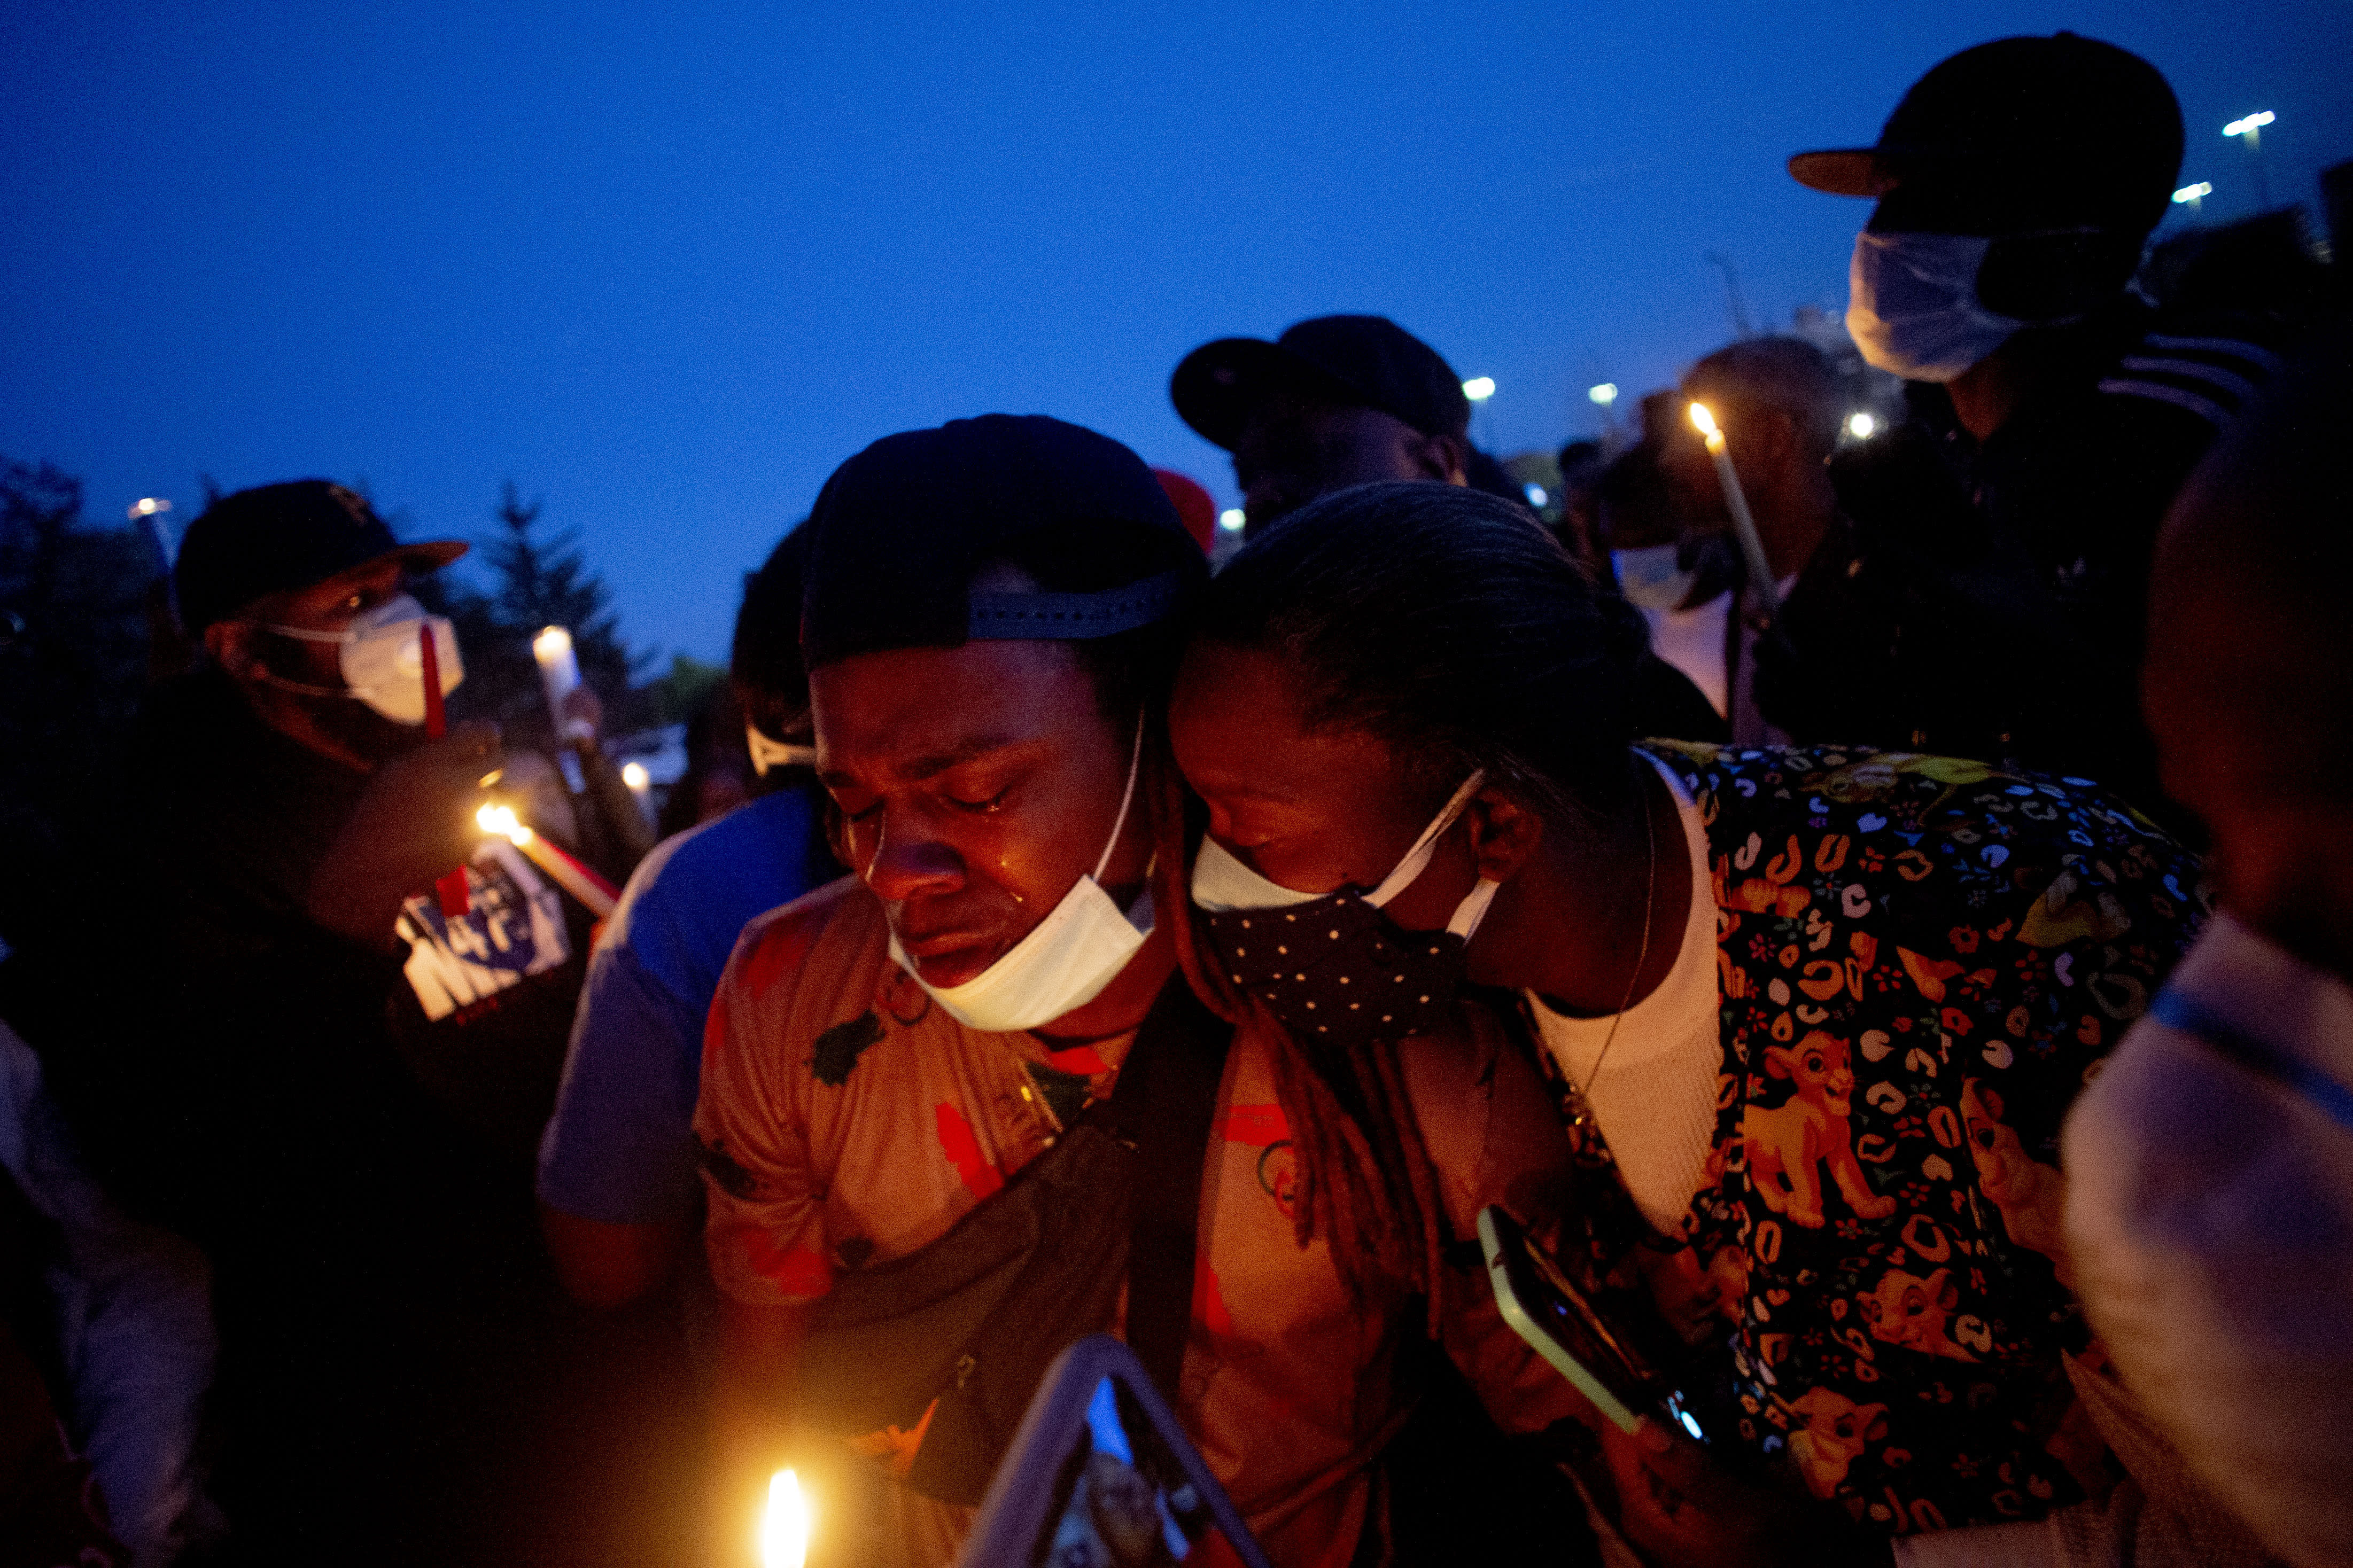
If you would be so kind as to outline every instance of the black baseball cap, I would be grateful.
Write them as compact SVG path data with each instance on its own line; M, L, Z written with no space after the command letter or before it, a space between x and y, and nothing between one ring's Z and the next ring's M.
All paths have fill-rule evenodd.
M443 540L401 544L364 499L347 488L323 479L303 479L249 489L213 500L187 529L174 563L174 584L183 626L193 637L267 595L310 586L382 560L396 559L413 573L431 572L463 555L470 546L463 541Z
M852 656L906 647L955 647L975 640L1077 640L1113 636L1174 617L1207 578L1207 563L1157 478L1134 451L1099 433L1046 416L994 414L883 437L847 461L828 479L804 528L810 535L800 634L805 662L813 670ZM1073 542L1068 553L1082 591L973 592L973 576L1027 536L1049 530Z
M2148 229L2161 217L2177 179L2184 146L2179 106L2164 76L2147 61L2115 45L2063 32L1994 40L1962 51L1937 64L1905 93L1873 146L1799 153L1788 160L1789 174L1801 184L1826 194L1878 198L1912 181L1976 195L1984 209L2015 213L2021 223Z
M1195 431L1219 447L1231 450L1252 414L1270 396L1285 392L1351 407L1369 407L1390 415L1425 436L1464 436L1471 411L1460 377L1437 352L1383 316L1335 315L1299 321L1272 341L1235 337L1212 342L1187 354L1171 377L1170 395L1177 412Z

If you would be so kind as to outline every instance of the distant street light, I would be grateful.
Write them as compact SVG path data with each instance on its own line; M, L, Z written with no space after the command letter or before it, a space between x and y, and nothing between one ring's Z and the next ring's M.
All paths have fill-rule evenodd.
M1847 422L1847 430L1857 440L1867 440L1873 435L1878 427L1878 423L1874 416L1868 412L1856 412L1850 416Z
M1614 383L1604 382L1589 388L1588 395L1591 402L1606 410L1612 406L1620 395L1620 390Z
M2225 136L2242 138L2252 162L2256 183L2258 210L2268 210L2270 205L2265 174L2261 155L2260 130L2263 127L2272 124L2277 117L2266 110L2227 123L2221 132Z
M2171 201L2176 205L2186 205L2193 215L2199 215L2202 210L2202 198L2213 193L2211 183L2200 182L2179 189L2172 193Z
M1219 526L1228 532L1240 532L1246 525L1246 513L1241 508L1225 510L1219 515Z
M172 510L172 502L167 499L151 497L141 499L128 510L128 516L131 521L136 521L162 512L167 512Z
M1493 396L1496 389L1496 383L1490 377L1482 376L1464 381L1461 384L1462 393L1467 399L1474 403L1482 403Z

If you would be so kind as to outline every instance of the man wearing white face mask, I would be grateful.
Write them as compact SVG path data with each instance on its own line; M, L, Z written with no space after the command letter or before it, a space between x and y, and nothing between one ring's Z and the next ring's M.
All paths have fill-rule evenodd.
M2167 210L2184 146L2179 110L2165 79L2149 63L2111 45L2065 33L1996 40L1947 58L1907 90L1873 146L1796 154L1789 172L1814 190L1878 200L1852 256L1848 327L1868 362L1907 379L1917 418L1936 437L1997 545L2023 549L2072 642L2044 675L2061 692L2041 734L2021 738L2021 749L2044 765L2094 776L2145 807L2161 802L2147 736L2135 717L2132 679L2141 649L2147 565L2158 521L2189 468L2276 363L2270 332L2250 321L2161 317L2128 288L2147 237Z
M706 1252L723 1299L716 1391L722 1466L751 1518L772 1470L793 1463L818 1495L832 1562L946 1564L1047 1362L1080 1334L1111 1328L1135 1348L1278 1564L1345 1561L1359 1533L1381 1531L1376 1460L1414 1403L1401 1361L1422 1307L1401 1289L1368 1310L1342 1282L1326 1239L1297 1233L1309 1179L1268 1041L1210 1013L1178 970L1177 922L1187 919L1181 795L1159 733L1158 705L1205 563L1148 468L1115 442L1054 419L993 416L888 437L842 465L814 506L800 639L810 672L818 771L842 816L839 839L854 875L750 924L712 1001L695 1124L707 1184ZM1493 1202L1562 1147L1532 1074L1514 1059L1479 1081L1468 1065L1423 1126L1445 1190ZM1525 1398L1530 1429L1567 1414L1557 1389L1487 1307L1483 1391Z
M223 1358L211 1405L221 1426L217 1492L237 1555L265 1562L314 1555L361 1517L386 1521L374 1547L415 1560L453 1561L471 1498L426 1467L457 1430L500 1431L507 1407L479 1387L488 1315L473 1291L534 1246L522 1174L479 1152L419 1064L432 1049L481 1078L560 1049L580 944L552 889L476 865L466 914L450 921L431 889L482 846L473 816L502 753L494 726L457 722L438 740L427 736L422 637L431 636L445 695L462 674L455 639L406 590L465 550L459 541L400 543L364 500L343 487L306 479L221 497L189 527L174 570L179 607L204 663L150 694L104 832L86 846L89 879L58 895L57 945L18 959L62 990L58 1012L19 1026L58 1066L53 1082L100 1176L132 1211L182 1231L204 1247L213 1267ZM415 918L505 940L478 976L492 1005L421 1016ZM529 1318L509 1296L502 1321Z

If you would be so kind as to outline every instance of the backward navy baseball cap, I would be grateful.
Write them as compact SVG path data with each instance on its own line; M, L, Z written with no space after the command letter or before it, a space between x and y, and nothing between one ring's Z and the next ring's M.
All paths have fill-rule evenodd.
M800 632L805 660L812 670L858 655L909 647L954 647L976 640L1082 640L1108 637L1171 620L1184 611L1207 578L1207 563L1158 479L1134 451L1105 436L1049 416L993 414L883 437L848 460L827 481L805 526L811 533ZM1068 561L1040 570L1041 586L1035 592L974 592L973 578L1025 540L1047 532L1068 544Z
M174 588L183 626L193 637L268 595L306 587L390 558L415 574L437 570L467 552L464 541L440 540L401 544L365 499L343 486L322 479L302 479L244 489L214 500L187 528L174 564Z

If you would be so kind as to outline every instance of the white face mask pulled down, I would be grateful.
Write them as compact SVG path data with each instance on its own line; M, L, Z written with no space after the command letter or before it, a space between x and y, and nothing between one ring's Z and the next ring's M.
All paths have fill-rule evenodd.
M1978 299L1977 279L1992 242L1989 237L1928 233L1865 231L1858 235L1851 266L1851 300L1844 323L1866 363L1907 380L1948 383L1988 357L2027 323L1987 310Z
M1154 921L1148 887L1134 909L1123 913L1100 884L1118 845L1133 800L1140 762L1142 731L1139 728L1118 816L1092 874L1081 878L1038 926L981 973L958 985L942 988L926 982L892 931L890 942L891 955L937 1004L969 1028L1008 1034L1040 1026L1086 1004L1101 994L1146 941Z
M394 722L413 726L424 723L427 710L423 688L421 637L428 632L433 637L441 693L446 697L462 682L463 669L453 626L447 617L431 616L411 596L402 593L356 616L342 632L268 625L267 629L299 640L339 645L338 664L346 689L309 685L278 678L273 684L307 694L353 697Z

